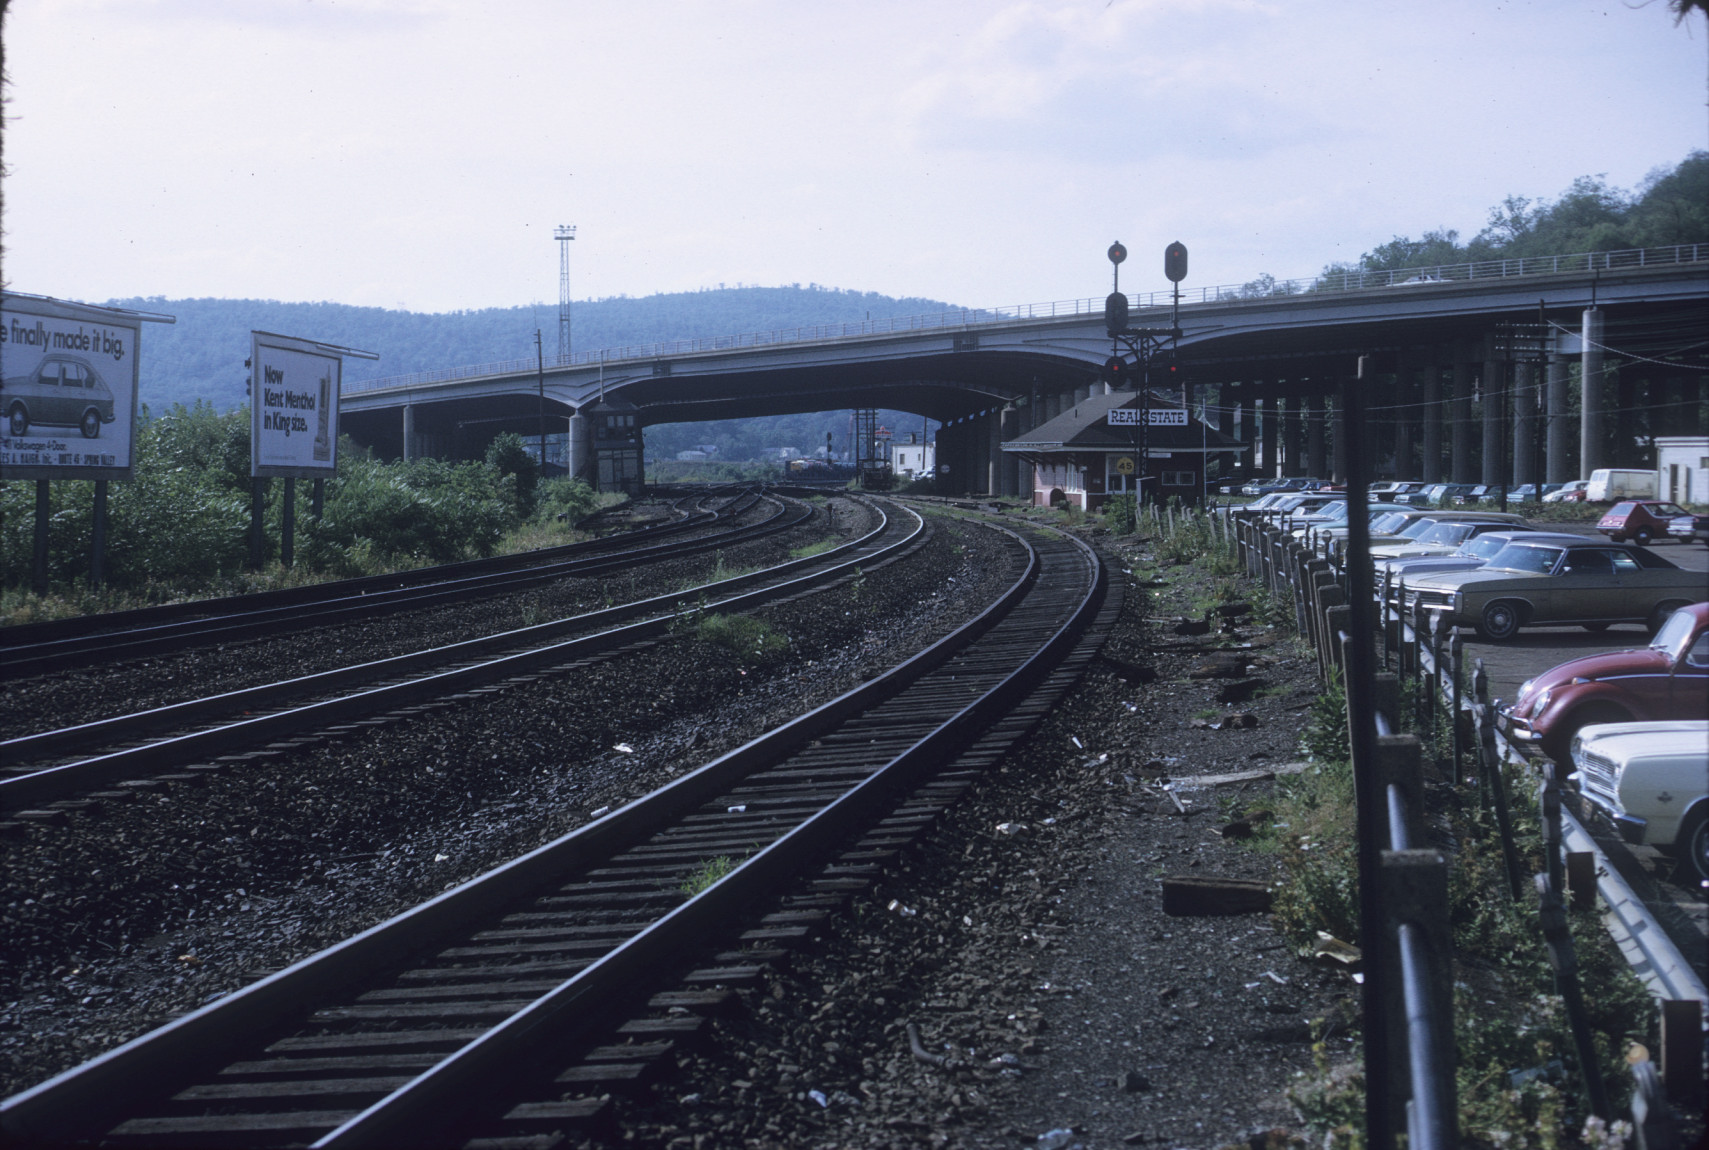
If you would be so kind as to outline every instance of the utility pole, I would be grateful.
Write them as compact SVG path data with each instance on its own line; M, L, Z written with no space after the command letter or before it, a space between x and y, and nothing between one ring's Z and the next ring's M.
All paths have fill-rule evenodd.
M554 235L560 246L560 291L559 314L558 355L560 365L567 363L571 350L571 303L569 269L569 243L575 239L576 227L559 225L555 230Z

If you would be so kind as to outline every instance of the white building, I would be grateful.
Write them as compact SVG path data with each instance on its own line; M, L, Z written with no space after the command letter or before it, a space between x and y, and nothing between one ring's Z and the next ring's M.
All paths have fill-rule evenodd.
M891 463L892 475L912 479L932 476L936 474L935 447L933 443L891 443Z
M1659 476L1659 497L1681 503L1709 503L1709 436L1677 436L1655 438Z

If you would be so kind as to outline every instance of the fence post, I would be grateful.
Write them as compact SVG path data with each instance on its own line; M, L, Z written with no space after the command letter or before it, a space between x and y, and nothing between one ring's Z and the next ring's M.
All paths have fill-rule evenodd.
M1464 728L1462 722L1462 700L1461 683L1463 668L1463 640L1456 630L1449 639L1449 668L1451 679L1450 691L1452 724L1454 777L1460 777L1465 751Z
M1391 1073L1391 1132L1406 1131L1411 1148L1457 1146L1457 1104L1455 1079L1452 983L1452 934L1448 919L1447 858L1440 850L1382 851L1378 879L1384 914L1384 937L1396 941L1384 956L1390 985L1401 992L1387 995L1390 1023L1388 1048L1391 1068L1408 1067L1406 1079Z
M1701 1111L1705 1101L1702 1016L1703 1004L1695 1000L1668 999L1661 1002L1661 1072L1668 1099L1690 1110Z
M1539 897L1539 915L1550 963L1555 972L1557 990L1566 1008L1588 1100L1593 1113L1607 1121L1612 1115L1593 1035L1590 1028L1577 975L1575 950L1564 905L1557 888L1551 887L1547 874L1538 874L1533 881Z
M1352 608L1338 601L1344 598L1339 588L1331 586L1322 589L1324 646L1320 648L1319 657L1327 681L1329 669L1338 669L1342 672L1344 683L1347 670L1347 661L1339 636L1344 631L1350 630Z
M1521 897L1522 883L1521 868L1513 835L1513 827L1491 709L1489 703L1487 675L1480 657L1474 664L1474 720L1477 737L1480 789L1493 806L1512 898L1517 901ZM1558 842L1559 826L1557 817L1556 832Z

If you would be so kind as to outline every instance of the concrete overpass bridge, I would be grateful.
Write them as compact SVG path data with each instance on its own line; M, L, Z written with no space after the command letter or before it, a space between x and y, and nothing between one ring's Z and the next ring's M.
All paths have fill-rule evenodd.
M1189 402L1207 401L1213 423L1252 445L1262 473L1325 475L1336 472L1349 429L1340 427L1332 399L1362 353L1376 358L1368 406L1378 453L1403 477L1462 482L1558 482L1627 461L1644 434L1699 434L1709 375L1709 244L1321 277L1182 292L1178 378ZM1029 489L1019 467L996 447L1102 389L1098 370L1111 351L1101 297L599 350L539 363L530 359L347 383L341 396L343 428L384 456L477 457L500 430L537 435L543 410L550 431L568 434L570 469L592 478L597 440L591 409L603 398L629 411L636 426L873 406L908 411L940 421L939 461L949 465L955 489L1015 495ZM1133 326L1168 326L1168 294L1130 296ZM1602 382L1584 393L1581 374Z

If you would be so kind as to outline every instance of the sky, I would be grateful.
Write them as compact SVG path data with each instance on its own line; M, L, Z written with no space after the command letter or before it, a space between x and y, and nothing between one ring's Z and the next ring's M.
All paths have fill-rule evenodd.
M263 298L447 311L558 300L557 225L575 225L570 280L575 300L753 284L812 284L986 307L1100 296L1110 289L1109 242L1130 248L1121 286L1132 293L1165 288L1161 250L1176 239L1190 248L1188 288L1309 275L1400 235L1449 226L1469 239L1506 195L1553 198L1585 174L1627 189L1709 144L1709 28L1700 12L1677 26L1664 0L1431 0L1430 4L1353 0L5 0L3 278L9 289L91 302L134 296Z

